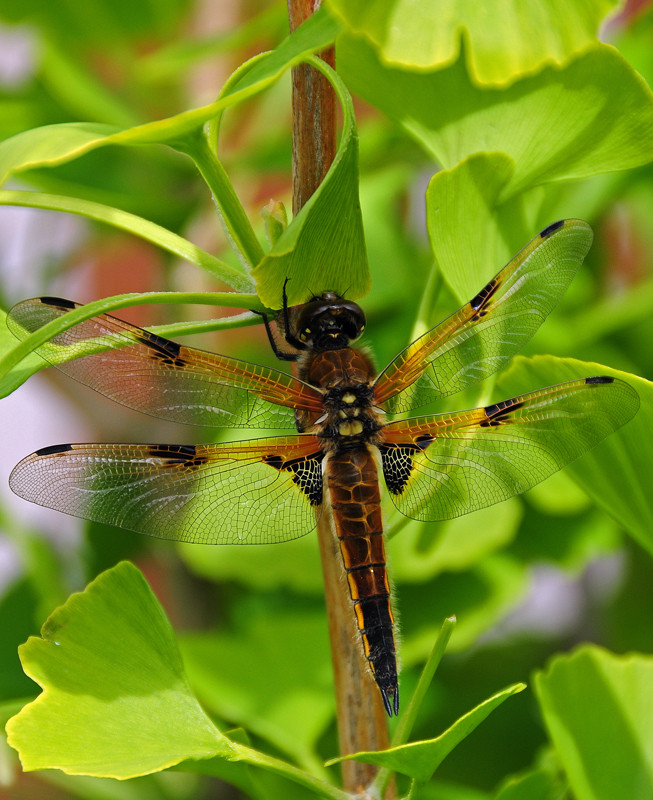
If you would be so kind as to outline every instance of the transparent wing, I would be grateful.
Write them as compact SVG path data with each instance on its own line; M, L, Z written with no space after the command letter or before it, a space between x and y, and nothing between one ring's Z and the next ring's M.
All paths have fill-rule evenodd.
M45 448L23 459L10 474L10 486L15 493L26 500L72 515L162 538L204 544L256 544L281 542L301 537L316 526L316 513L322 501L322 455L319 440L311 435L293 436L205 446L112 444L106 445L70 444Z
M208 426L294 428L294 408L303 409L319 415L322 408L321 395L312 387L281 371L183 346L104 313L71 327L37 349L38 354L73 378L124 405L151 415L178 422ZM63 299L43 297L20 302L9 311L7 324L17 338L22 339L52 320L60 317L80 305Z
M636 391L623 381L610 378L588 378L565 383L520 396L484 408L390 423L383 430L385 443L380 446L385 480L396 508L409 517L424 520L450 519L494 504L525 491L576 459L631 419L640 407Z
M591 228L580 220L570 219L552 224L540 233L466 305L412 343L387 366L377 379L374 388L375 401L393 413L403 413L462 390L499 370L505 362L521 349L534 334L566 290L588 251L593 237Z

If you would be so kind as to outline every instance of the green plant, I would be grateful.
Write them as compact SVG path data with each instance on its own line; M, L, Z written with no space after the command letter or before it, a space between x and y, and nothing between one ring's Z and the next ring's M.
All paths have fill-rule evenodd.
M562 216L604 219L617 200L626 198L645 221L651 193L645 182L653 137L653 100L647 86L618 51L595 40L596 27L612 5L533 6L530 14L481 15L452 2L448 14L388 0L370 11L366 4L333 1L290 38L235 71L215 103L150 123L141 99L149 77L188 67L197 53L172 46L143 59L129 51L138 78L128 103L82 74L80 53L65 51L66 37L42 11L51 86L67 87L68 107L95 122L59 122L19 133L0 145L2 177L20 176L52 191L2 190L0 203L68 211L128 232L203 269L234 292L140 292L97 300L78 310L65 324L128 305L200 303L259 310L278 307L285 278L294 303L317 286L341 289L354 299L369 290L363 222L375 285L365 303L380 364L404 343L470 296L538 229ZM292 796L289 780L320 797L344 796L320 761L334 751L328 672L315 671L325 661L315 551L300 542L290 556L180 548L183 559L198 574L246 586L246 596L235 588L229 624L217 630L180 636L185 673L169 625L139 572L125 563L112 568L51 615L39 638L23 646L23 667L46 690L8 726L26 769L55 767L72 774L127 778L170 767L221 777L251 797ZM490 794L493 783L531 761L537 735L521 761L471 769L474 738L460 747L468 767L434 772L448 751L495 707L523 687L517 683L555 645L505 643L464 660L461 654L519 599L531 563L544 559L578 570L595 554L615 551L620 526L644 549L651 551L650 456L651 385L629 374L643 401L639 415L627 428L568 470L587 493L581 495L565 477L544 485L526 504L516 501L440 526L390 520L390 528L406 527L390 545L404 623L404 686L415 686L419 664L436 664L450 632L448 623L430 661L428 655L442 619L455 611L460 621L450 647L456 655L437 673L455 696L440 698L437 683L422 702L419 743L405 746L408 723L399 721L397 752L361 756L410 778L398 787L421 797L556 797L572 790L578 798L622 798L625 776L642 776L628 797L648 797L652 780L644 753L650 746L641 713L650 699L650 658L621 659L591 647L558 659L536 678L536 694L554 746L530 771ZM266 252L215 152L223 114L273 87L291 66L307 59L325 72L336 89L344 120L335 163L317 193ZM638 342L653 303L650 281L626 282L616 303L587 277L534 343L527 358L519 357L499 380L501 397L582 375L648 370L650 357ZM111 167L136 164L135 145L163 144L191 158L211 191L238 263L198 248L177 233L186 218L152 199L147 180L117 208L108 203ZM2 388L6 395L44 365L30 351L63 328L58 320L20 344L3 331ZM418 175L431 174L425 198L431 253L397 219L396 208ZM36 544L25 551L33 607L62 594L65 578ZM394 121L391 128L378 115L361 123L361 214L359 210L358 136L347 86ZM256 323L257 316L156 326L170 336ZM645 624L622 631L617 620L607 641L615 650L652 648ZM602 725L618 720L633 734L620 738L613 768L595 751L616 746L597 737ZM161 158L162 186L189 179L181 160ZM338 41L338 75L330 73L312 54ZM624 37L636 59L638 29L651 29L650 12ZM75 172L72 165L106 150L115 159ZM197 703L196 694L212 717L247 728L225 736ZM526 714L505 717L514 747ZM488 699L434 740L434 733L489 694ZM15 698L33 691L24 683L8 697L7 716L18 706ZM265 676L243 681L242 670L253 660ZM569 359L568 354L621 367L622 371ZM496 762L492 743L485 740L485 760ZM486 681L473 680L474 668L493 675ZM274 621L256 619L272 604ZM83 794L82 784L67 783L67 792ZM474 406L487 396L468 395ZM512 656L515 667L497 668Z

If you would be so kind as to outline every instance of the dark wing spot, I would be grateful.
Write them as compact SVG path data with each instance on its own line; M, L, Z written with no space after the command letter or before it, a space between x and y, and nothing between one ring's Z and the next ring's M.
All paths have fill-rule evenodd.
M488 305L489 301L496 292L501 284L495 277L470 301L470 305L473 310L477 312L479 311Z
M391 494L401 494L407 483L411 472L413 468L413 455L420 449L425 449L422 447L407 445L380 445L383 472L388 490Z
M425 450L428 445L433 441L435 437L429 434L424 434L416 437L415 442L416 447L421 450Z
M71 444L61 444L59 445L47 446L36 451L36 456L45 456L60 453L71 451L73 449Z
M177 343L155 334L148 331L141 331L136 338L142 343L155 350L169 356L178 357L180 350L180 345Z
M179 357L181 346L175 342L147 331L141 331L133 337L139 342L149 348L152 354L164 363L173 366L184 366L186 362Z
M208 462L206 457L197 454L197 447L190 445L179 445L175 444L161 445L156 444L149 447L148 455L153 458L157 458L165 460L170 465L177 465L184 464L191 467L197 467Z
M178 455L181 457L195 457L196 453L196 447L189 445L151 445L150 450L150 454L154 457L167 457L171 455Z
M599 384L609 384L614 382L614 378L607 376L598 376L594 377L589 377L585 378L585 383L590 385Z
M66 299L55 297L45 296L40 298L39 299L42 304L62 309L69 310L75 309L79 305L72 301Z
M559 229L564 225L565 220L560 220L553 223L546 227L540 232L540 236L542 239L546 238L554 232Z
M525 405L521 401L517 401L513 399L490 405L485 407L486 419L480 423L480 427L495 427L510 420L511 413Z

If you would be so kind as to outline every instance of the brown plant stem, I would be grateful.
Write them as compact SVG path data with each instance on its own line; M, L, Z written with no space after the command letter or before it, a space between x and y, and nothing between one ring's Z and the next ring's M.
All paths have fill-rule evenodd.
M300 64L292 70L292 105L293 139L292 177L293 193L293 215L297 214L322 181L334 159L336 148L336 99L332 88L326 78L308 64ZM321 0L287 0L291 33L318 9ZM331 67L335 67L335 49L331 47L318 55Z
M354 613L345 578L344 570L330 512L323 513L317 528L322 562L334 676L340 751L342 755L364 750L386 749L389 745L387 720L379 691L362 654L360 636L354 623ZM336 101L334 92L326 78L310 66L303 64L293 69L292 81L293 157L293 214L297 215L324 178L333 160L336 150ZM352 761L342 763L344 790L362 795L375 776L378 767ZM287 0L291 32L316 11L321 0ZM336 66L334 49L330 48L319 55L331 66ZM324 285L323 290L332 288Z

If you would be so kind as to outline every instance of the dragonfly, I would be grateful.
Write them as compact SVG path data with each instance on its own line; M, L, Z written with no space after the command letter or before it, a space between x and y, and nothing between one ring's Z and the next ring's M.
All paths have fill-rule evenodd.
M21 460L10 475L10 486L21 498L68 514L170 540L208 544L261 544L286 542L309 533L326 512L342 562L352 606L352 630L358 630L363 653L390 717L399 713L399 693L395 630L384 546L380 476L398 511L415 520L448 520L521 494L585 453L632 418L639 408L639 396L626 381L602 375L569 381L471 410L410 417L414 409L457 393L499 370L535 333L569 285L591 245L592 230L583 220L567 219L547 226L464 306L409 344L377 375L369 354L353 345L366 328L362 307L331 290L289 309L284 287L284 302L276 339L266 316L264 321L272 347L281 359L296 362L296 374L184 346L106 314L73 325L36 350L40 355L70 376L125 406L168 420L196 425L262 428L284 431L280 436L210 444L62 444L45 447ZM10 330L21 339L79 306L61 298L43 297L19 302L7 315Z

